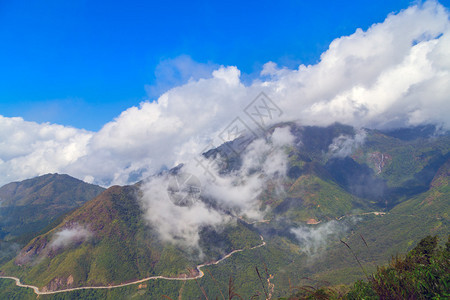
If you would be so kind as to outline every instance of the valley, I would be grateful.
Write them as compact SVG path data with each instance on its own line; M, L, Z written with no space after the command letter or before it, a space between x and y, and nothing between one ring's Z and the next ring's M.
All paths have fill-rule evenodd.
M66 289L55 291L40 291L38 287L30 285L22 284L19 278L10 276L4 276L0 275L0 278L13 280L16 282L16 286L21 287L34 289L33 290L36 295L49 295L68 292L81 290L92 289L109 289L118 288L141 283L151 280L161 279L162 280L167 280L184 281L200 279L205 275L201 268L207 266L216 265L220 263L232 255L236 253L241 252L247 250L252 250L266 245L262 236L261 237L262 243L247 249L240 249L234 250L224 256L218 260L213 262L200 264L195 267L199 275L191 274L190 276L180 277L153 276L146 278L126 283L115 285L101 286L97 286L79 287Z
M4 257L5 262L1 265L0 296L23 294L25 300L38 296L43 299L89 297L96 299L126 299L131 295L137 299L166 296L172 298L188 299L202 295L217 296L232 291L240 296L275 299L302 285L323 286L348 285L376 271L376 265L385 265L391 256L407 251L426 235L438 235L443 241L449 233L449 208L450 138L448 133L435 137L423 137L405 140L385 132L366 129L365 143L356 145L344 157L336 156L340 148L352 141L357 133L352 127L336 124L325 127L309 127L289 123L277 125L268 130L264 145L269 151L258 155L263 167L252 167L245 173L253 145L261 140L252 141L242 153L223 151L223 145L208 152L209 159L220 167L216 175L219 180L234 180L227 190L236 189L242 194L252 181L261 187L256 198L249 203L259 205L258 209L241 204L239 209L225 206L211 188L222 188L199 173L195 173L204 184L201 195L189 206L174 205L166 194L158 194L166 179L184 170L192 171L188 163L130 186L112 186L68 213L61 213L54 223L24 242L12 258ZM264 168L265 158L286 157L286 175ZM292 135L292 143L272 150L271 138L280 132ZM165 205L158 213L163 216L168 208L168 219L155 219L154 204ZM216 218L212 220L202 215L204 211ZM183 222L177 223L171 215L177 215ZM248 216L256 212L258 218ZM169 222L157 224L154 220Z

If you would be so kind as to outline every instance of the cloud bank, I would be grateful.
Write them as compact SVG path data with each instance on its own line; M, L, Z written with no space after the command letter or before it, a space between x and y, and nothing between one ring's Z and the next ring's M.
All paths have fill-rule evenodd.
M106 186L134 182L159 170L163 166L171 167L181 162L189 161L210 145L217 146L223 142L223 132L233 120L251 130L257 130L259 117L248 112L248 107L260 92L264 92L282 112L265 119L265 126L275 122L295 120L308 125L327 125L336 121L360 127L384 128L434 123L450 130L450 31L449 12L437 2L430 1L407 8L397 14L391 14L381 23L373 25L365 31L358 29L352 35L336 38L315 65L302 65L293 70L268 62L261 71L261 77L247 86L240 79L240 71L234 66L220 67L211 72L211 65L197 65L185 57L162 63L159 74L177 82L187 82L164 93L156 101L146 101L123 112L97 132L92 132L50 124L39 124L18 118L0 117L0 185L50 172L67 173L78 178ZM149 88L151 93L166 88L158 82L155 89ZM273 111L262 108L262 112L269 114ZM190 71L202 74L189 76Z
M260 207L261 203L259 197L264 188L269 181L273 183L286 177L288 161L284 149L293 142L294 138L291 134L288 127L276 129L268 138L259 138L250 143L242 154L242 164L239 169L224 171L223 157L219 156L207 158L199 157L209 161L208 169L198 164L198 160L191 161L181 167L177 172L192 175L201 185L201 196L190 205L178 205L168 192L171 174L167 173L151 177L141 188L143 195L141 202L144 212L144 217L152 227L157 230L162 240L183 246L201 252L199 245L201 227L208 226L220 231L225 225L236 221L236 217L254 221L262 219L264 212Z

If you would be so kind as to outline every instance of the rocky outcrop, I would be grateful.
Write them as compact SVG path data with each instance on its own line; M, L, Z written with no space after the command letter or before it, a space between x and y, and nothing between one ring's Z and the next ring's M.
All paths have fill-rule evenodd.
M55 278L46 286L42 288L43 293L44 292L55 291L59 290L73 287L74 279L72 275L70 275L66 278L63 278L59 277Z
M27 247L23 249L22 250L16 258L14 262L15 262L15 264L20 266L23 265L31 263L34 259L34 258L38 256L45 250L48 243L48 240L44 237L37 237L34 242Z
M389 154L385 153L378 152L374 152L369 154L369 163L373 166L376 171L377 175L381 173L385 166L391 162L392 158Z

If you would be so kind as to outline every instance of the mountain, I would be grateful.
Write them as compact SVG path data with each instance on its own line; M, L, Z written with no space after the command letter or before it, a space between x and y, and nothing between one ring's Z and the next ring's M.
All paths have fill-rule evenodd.
M44 291L49 291L80 286L91 286L119 284L153 276L181 277L190 276L189 270L196 273L195 266L201 262L198 256L174 245L161 242L153 228L146 225L142 217L142 213L138 200L140 192L138 186L113 186L66 217L60 224L44 234L38 236L22 249L18 256L3 267L0 271L5 274L16 274L26 282L37 285ZM261 237L247 225L238 221L218 233L209 232L206 227L200 236L215 244L204 247L205 253L203 259L207 261L220 258L223 251L228 252L245 247L258 245ZM212 245L221 246L216 250Z
M102 187L86 183L82 181L66 175L54 174L49 174L18 182L14 182L7 184L0 188L0 237L1 253L3 257L12 250L25 243L38 232L48 226L62 215L80 206L87 201L95 197L104 190Z
M416 195L404 201L382 215L371 215L361 216L362 220L353 226L353 233L345 238L346 242L358 256L364 267L369 271L374 271L375 264L382 265L388 262L388 258L411 249L419 240L428 235L439 235L444 242L450 231L450 220L449 216L450 208L450 158L440 167L433 178L427 191ZM358 265L346 246L337 241L327 252L322 261L316 264L314 278L331 282L335 284L340 283L349 283L364 274Z
M114 186L65 216L61 220L34 237L15 258L0 267L1 274L17 276L25 283L36 285L42 290L57 290L80 286L115 285L153 276L184 277L197 273L196 266L203 263L216 261L231 251L245 249L234 253L218 263L203 267L206 275L193 281L150 280L137 284L106 290L80 290L59 294L68 298L123 299L131 296L135 299L160 298L164 295L174 299L198 298L205 294L212 299L233 290L245 299L257 294L265 299L270 292L272 298L284 296L294 286L325 284L348 284L376 270L376 265L386 264L392 255L408 251L427 234L440 235L444 241L449 233L450 189L449 185L450 163L450 134L430 126L384 131L369 129L358 130L350 126L335 124L325 127L303 126L293 123L282 123L269 128L263 138L269 139L279 128L288 128L293 137L293 143L282 150L288 158L287 176L266 181L263 191L258 197L265 218L251 225L238 217L221 228L202 226L199 233L202 256L176 243L165 242L159 237L156 224L151 225L143 219L141 182L131 186ZM245 151L254 140L242 137L203 153L206 159L219 161L221 176L231 176L243 168ZM200 198L208 205L215 206L214 199ZM180 165L167 173L175 174L184 168ZM231 211L221 211L232 216ZM265 239L262 245L260 235Z

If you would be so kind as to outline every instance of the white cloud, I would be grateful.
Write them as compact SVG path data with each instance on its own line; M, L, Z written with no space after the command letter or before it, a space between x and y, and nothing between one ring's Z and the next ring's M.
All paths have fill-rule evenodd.
M291 228L291 233L293 233L298 241L301 247L301 251L305 253L310 256L314 256L321 253L325 249L329 242L333 240L337 240L345 233L347 229L346 225L333 220L326 223L312 226L302 226L294 228Z
M284 127L276 127L272 135L272 141L275 146L280 146L289 145L294 143L295 137L291 134L289 126Z
M4 184L13 180L29 178L34 176L52 172L60 172L67 166L77 161L78 159L87 154L87 144L92 137L93 133L83 130L45 123L39 124L32 122L27 122L20 118L8 118L0 116L0 183Z
M329 146L329 154L333 157L338 157L342 158L350 155L358 148L363 145L366 137L366 133L362 128L355 133L353 137L346 135L341 135L338 137L334 138L332 142Z
M88 229L79 225L76 225L70 228L65 228L55 233L49 245L50 248L54 250L72 245L72 244L82 242L90 238L92 234Z
M301 65L295 70L279 67L271 62L264 66L261 78L246 87L240 80L240 72L235 66L221 67L211 72L210 65L196 64L186 56L161 64L160 75L170 81L173 72L179 72L178 79L187 83L169 90L153 102L144 102L127 110L96 133L55 125L34 123L15 118L0 118L0 183L23 179L48 172L63 172L104 185L121 184L137 180L155 172L165 165L169 167L181 162L189 161L210 143L216 146L222 143L220 134L232 120L239 116L249 127L255 128L253 121L243 112L247 105L263 90L283 111L282 117L274 118L272 122L298 120L301 124L316 125L327 125L336 121L352 125L377 128L419 124L431 122L442 124L445 128L450 129L450 54L450 26L448 10L436 2L430 1L411 7L397 14L389 15L384 22L372 26L366 31L358 29L354 34L338 38L331 43L329 49L321 55L321 61L314 65Z
M141 199L141 203L144 210L144 218L152 226L156 229L160 237L163 241L185 246L191 250L201 250L198 245L200 237L199 232L202 226L211 226L215 228L230 221L230 218L222 214L211 208L207 207L205 203L198 201L191 206L179 206L174 204L171 200L168 193L168 179L166 176L151 178L142 189L144 195Z
M283 150L287 144L283 143L276 145L263 139L257 139L251 143L242 155L242 165L239 169L224 173L220 172L220 166L223 158L219 156L208 160L211 164L208 173L194 161L190 161L179 170L194 176L201 185L201 197L203 201L199 199L190 206L176 206L169 196L168 189L170 179L168 175L153 177L142 186L143 196L141 200L144 211L144 217L159 233L162 240L180 244L191 249L200 250L198 243L200 238L199 233L202 226L211 226L218 229L235 220L230 216L243 217L253 220L261 220L265 212L261 210L261 203L258 198L268 182L283 178L286 174L287 162L287 156ZM276 134L279 135L281 131L286 136L291 133L281 130ZM291 140L285 137L287 143ZM207 159L199 157L198 159Z

